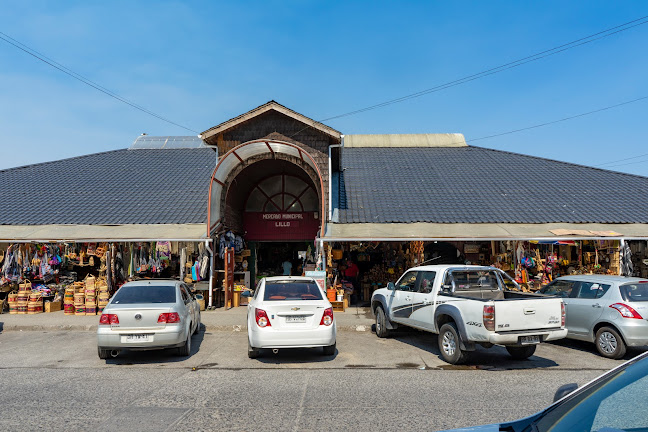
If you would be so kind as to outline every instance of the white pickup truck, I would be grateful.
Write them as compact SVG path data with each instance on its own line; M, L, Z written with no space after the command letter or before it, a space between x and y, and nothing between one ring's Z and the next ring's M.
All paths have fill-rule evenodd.
M412 268L406 271L395 284L389 283L387 287L374 291L371 301L371 307L376 319L376 333L378 337L387 337L391 330L403 325L438 334L439 349L444 360L452 364L459 364L465 361L469 352L475 350L476 344L489 348L495 345L505 346L511 356L517 359L525 359L534 354L537 343L565 338L567 334L565 327L565 309L561 298L549 298L535 294L509 290L508 288L519 290L519 286L506 273L493 267L454 265L431 265Z

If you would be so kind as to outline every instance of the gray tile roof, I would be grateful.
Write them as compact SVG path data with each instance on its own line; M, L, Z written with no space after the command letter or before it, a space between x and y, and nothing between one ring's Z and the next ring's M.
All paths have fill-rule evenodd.
M339 223L403 223L412 222L459 223L648 223L648 178L513 153L469 146L461 148L343 148L341 160L343 174L336 192L341 195L339 199Z
M4 170L0 170L0 225L79 224L177 224L206 222L208 190L210 177L217 162L217 153L209 148L189 149L155 149L117 150Z

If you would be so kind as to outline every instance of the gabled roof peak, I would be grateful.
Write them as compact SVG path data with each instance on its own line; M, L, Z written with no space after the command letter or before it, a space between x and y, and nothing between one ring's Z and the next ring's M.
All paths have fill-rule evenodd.
M234 128L251 119L270 111L278 112L301 122L313 128L338 140L340 139L341 133L334 129L288 108L271 99L270 101L234 118L230 119L199 134L200 139L207 140L211 137L222 133Z

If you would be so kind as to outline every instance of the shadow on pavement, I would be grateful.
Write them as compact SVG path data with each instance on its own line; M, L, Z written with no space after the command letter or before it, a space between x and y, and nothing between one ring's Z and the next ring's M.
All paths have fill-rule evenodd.
M333 361L337 356L339 352L336 348L335 354L328 356L323 355L322 348L301 348L279 349L278 354L273 354L272 349L262 349L260 355L256 360L265 364L276 364L280 365L289 364L320 363Z
M554 345L559 346L578 351L589 353L593 355L600 356L594 343L578 340L565 338L560 340L549 342L547 343ZM626 355L621 360L629 360L647 351L648 351L648 346L643 346L641 347L627 347Z
M536 355L531 356L528 360L516 360L512 358L504 347L498 346L494 346L490 348L484 348L478 345L475 351L469 353L467 361L461 365L445 364L437 368L445 370L465 370L478 369L495 371L498 370L515 370L556 367L560 365L552 360ZM391 338L430 353L436 356L445 363L439 351L437 335L432 333L409 328L400 328L392 333Z
M191 352L189 357L181 356L177 355L176 348L143 351L131 350L124 350L115 358L106 359L106 365L122 365L145 364L160 364L181 362L191 358L195 354L199 351L201 345L204 339L205 331L205 326L201 324L201 327L198 333L193 335L191 341Z

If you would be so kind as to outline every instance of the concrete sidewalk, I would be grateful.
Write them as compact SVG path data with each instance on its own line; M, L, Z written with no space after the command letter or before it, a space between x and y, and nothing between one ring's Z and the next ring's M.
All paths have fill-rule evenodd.
M65 315L63 311L44 313L32 315L22 315L0 314L0 331L58 331L62 330L93 331L97 329L99 316L73 316ZM214 310L201 312L201 321L207 331L247 331L246 319L247 307L239 307L228 310L220 308ZM371 327L374 322L374 319L369 308L351 307L344 312L335 312L338 331L371 331Z

